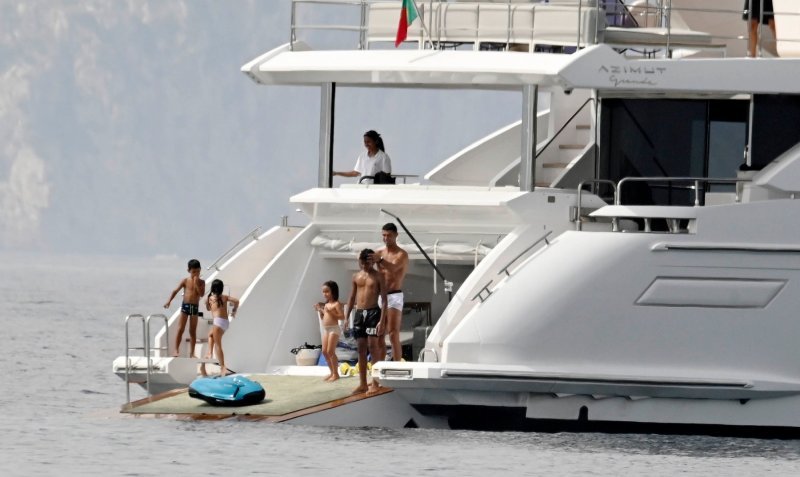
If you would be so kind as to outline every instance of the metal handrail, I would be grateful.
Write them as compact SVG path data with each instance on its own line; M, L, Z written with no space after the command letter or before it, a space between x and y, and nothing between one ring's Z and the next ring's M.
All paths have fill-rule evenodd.
M607 184L611 185L614 192L615 200L616 198L616 191L617 187L615 182L611 180L603 179L592 179L588 180L585 180L579 183L577 193L576 227L577 232L582 230L581 214L582 208L582 197L583 187L587 184Z
M145 326L144 316L140 314L130 314L125 317L125 371L126 393L127 402L130 404L130 367L131 369L130 360L130 350L131 350L129 342L129 321L133 318L137 318L142 320L143 342L142 351L148 347L146 343L148 341ZM149 379L148 384L149 386Z
M491 296L492 292L489 288L489 287L493 282L493 280L489 280L478 292L476 295L472 297L471 301L473 301L477 298L480 298L482 303L483 302L490 296ZM487 294L485 298L482 295L485 291Z
M290 36L289 47L290 51L294 51L294 45L297 40L296 32L303 29L322 30L359 31L359 50L364 49L365 45L363 41L366 32L365 9L366 0L292 0L290 11ZM351 26L323 25L297 25L296 5L300 3L309 4L343 5L352 6L359 6L361 10L360 26L356 27Z
M508 276L511 275L508 270L513 263L515 262L533 248L543 241L549 246L549 242L547 239L554 231L547 231L547 232L515 257L504 267L497 273L498 275L504 273Z
M548 231L524 250L507 263L506 266L497 272L498 275L505 273L508 278L511 274L508 269L519 259L544 240L547 245L549 245L548 236L552 234L552 231ZM478 298L480 298L482 304L484 302L493 294L489 287L493 282L493 280L489 280L478 292L478 293L470 299L474 301ZM486 297L482 296L485 291Z
M448 301L452 301L452 292L453 282L446 279L446 278L439 268L429 256L400 218L396 215L382 208L381 207L380 212L384 213L396 219L399 224L416 246L417 248L428 262L443 282L444 287L444 291L448 293Z
M290 15L290 31L289 48L292 52L297 39L296 30L330 30L353 31L359 32L359 42L358 49L366 49L367 17L368 5L382 3L388 3L387 1L363 0L292 0ZM341 25L297 25L296 4L318 4L352 6L361 6L359 26ZM441 10L441 5L447 5L446 0L428 0L427 5L427 11L419 8L419 4L426 6L424 0L412 0L417 10L420 20L420 27L423 33L421 49L427 44L432 49L441 48L442 40L442 24L444 20ZM582 20L584 0L575 0L578 12L578 22L576 50L586 45L582 40L584 29ZM511 0L507 0L507 23L506 50L509 49L512 30L512 22L513 12ZM435 40L429 29L435 20L437 28L437 37ZM475 43L480 41L479 28L475 26ZM597 42L597 28L595 28L595 37L588 40L591 44ZM434 3L439 4L435 16L432 8ZM478 5L477 14L480 18L480 2L470 2ZM590 7L597 9L599 18L600 12L600 6ZM535 8L532 14L535 15Z
M751 179L741 178L720 178L698 177L627 177L620 180L617 184L614 203L616 205L621 205L622 186L629 182L690 182L694 184L690 187L695 190L694 206L700 206L699 196L700 184L734 184L751 182ZM738 189L735 196L737 203L740 199Z
M147 368L146 372L147 374L146 389L149 396L151 393L150 386L152 371L152 359L151 352L153 349L150 345L150 320L153 318L161 318L164 320L165 328L165 333L166 347L154 348L160 350L168 350L169 344L169 329L168 318L163 314L158 314L152 314L147 316L144 321L145 333L146 338L144 346L145 348L145 357L147 361Z
M434 355L435 359L434 363L439 361L438 352L433 348L423 348L418 355L418 362L422 362L423 361L423 357L426 352L432 352Z
M589 102L595 101L596 98L590 97L581 105L561 127L547 142L535 155L536 160L555 140L578 115Z
M335 30L359 32L358 50L367 49L367 35L368 31L367 18L370 5L387 2L377 0L292 0L289 47L292 51L297 40L297 30ZM341 5L360 8L360 17L358 26L348 25L328 25L318 24L298 25L296 8L297 4ZM577 9L578 22L576 48L599 42L600 23L607 6L599 0L593 5L583 0L575 0L573 4ZM441 48L443 15L439 9L433 9L433 4L446 5L443 0L415 0L420 18L420 26L423 32L423 37L420 43L420 49L428 47L432 49ZM644 7L647 12L654 10L658 12L659 22L666 31L665 42L656 48L666 48L668 58L671 57L674 44L671 16L673 12L696 12L741 15L741 10L703 7L673 7L671 0L660 0L657 5ZM587 37L586 42L582 41L585 28L582 19L587 9L597 9L594 28L595 32L594 38ZM513 28L513 19L514 11L511 0L507 0L506 51L510 47ZM749 28L747 37L715 35L711 37L720 40L728 40L747 41L749 34ZM638 22L624 3L620 1L615 7L622 5L627 12L622 14ZM799 15L793 12L766 12L762 10L761 15L778 13L784 15ZM430 29L434 24L438 25L436 39L432 35ZM480 30L476 27L475 41L480 42ZM759 32L759 55L764 38ZM799 39L782 38L781 41L792 42L800 41ZM764 25L759 21L759 31ZM760 2L763 0L753 0L753 2ZM419 8L420 4L424 9Z
M256 241L259 240L257 233L262 227L258 226L249 232L225 252L216 259L211 265L207 267L207 270L214 268L218 271L221 269L217 266L222 259L227 257L233 251L237 249L248 237L252 237L252 240Z
M367 15L368 5L374 3L387 3L385 2L375 2L371 0L292 0L290 18L291 22L290 27L290 38L289 47L290 51L294 51L294 44L297 40L296 32L303 29L308 30L325 30L354 31L359 32L358 50L366 49ZM298 25L297 22L296 5L300 3L309 4L320 4L350 6L360 6L360 17L358 26L342 25L324 25L320 24ZM424 23L424 17L428 14L420 9L417 4L416 0L412 0L420 18L420 23L424 34L423 45L427 36L427 42L433 49L433 41L429 32Z

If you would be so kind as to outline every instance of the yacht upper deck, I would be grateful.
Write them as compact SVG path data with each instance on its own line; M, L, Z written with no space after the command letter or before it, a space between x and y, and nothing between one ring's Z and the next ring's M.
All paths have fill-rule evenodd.
M774 0L776 22L780 25L778 41L764 39L758 62L743 56L748 35L739 0L659 1L652 8L630 7L620 1L574 0L480 2L416 0L419 18L412 23L406 41L398 48L393 48L400 11L400 1L356 0L292 0L291 41L243 65L242 71L261 84L330 84L367 86L374 85L511 89L526 85L639 91L684 91L688 93L800 93L792 77L797 68L800 44L800 2ZM357 40L355 49L339 48L331 35L344 32ZM350 9L349 22L333 23L349 15L330 15L331 9ZM770 49L782 57L768 57Z

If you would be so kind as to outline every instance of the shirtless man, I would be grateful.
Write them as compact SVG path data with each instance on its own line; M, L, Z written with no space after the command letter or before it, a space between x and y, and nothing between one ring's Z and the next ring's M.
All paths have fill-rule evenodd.
M164 305L165 310L169 308L172 301L180 290L183 289L184 293L178 329L176 336L173 356L178 358L179 354L181 341L186 325L187 319L191 320L189 329L190 337L190 357L195 357L196 336L199 308L199 302L201 298L205 293L205 281L200 278L201 267L199 260L193 259L188 262L187 270L190 276L181 280L176 288L172 292L168 300Z
M360 252L359 259L360 270L353 275L351 293L347 305L347 310L352 310L355 304L355 317L353 321L353 334L357 341L359 359L358 364L360 384L352 393L357 394L377 389L377 382L367 386L367 351L369 350L372 365L378 361L380 350L378 345L379 339L383 339L383 327L385 322L385 307L382 311L378 306L379 298L384 304L387 300L386 289L382 275L376 271L370 258L375 252L370 249L365 249Z
M402 358L402 349L400 341L400 329L404 299L402 288L409 261L407 252L398 246L396 241L398 234L397 227L392 223L387 223L382 228L382 239L386 247L378 250L373 258L386 283L388 304L387 317L385 331L389 336L392 348L392 359L399 362ZM380 340L382 352L381 359L385 359L386 352L385 338Z

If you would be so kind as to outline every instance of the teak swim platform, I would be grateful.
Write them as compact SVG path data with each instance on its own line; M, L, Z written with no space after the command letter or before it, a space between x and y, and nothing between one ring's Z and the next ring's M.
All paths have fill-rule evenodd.
M250 375L249 378L261 384L266 391L266 398L260 403L248 406L234 407L213 406L202 400L190 397L187 388L170 391L136 401L122 407L122 413L140 416L170 416L200 420L220 420L234 417L247 420L265 420L271 422L282 422L334 408L342 405L391 393L391 388L380 388L377 392L353 395L352 391L358 384L357 378L344 378L332 383L323 381L319 376Z

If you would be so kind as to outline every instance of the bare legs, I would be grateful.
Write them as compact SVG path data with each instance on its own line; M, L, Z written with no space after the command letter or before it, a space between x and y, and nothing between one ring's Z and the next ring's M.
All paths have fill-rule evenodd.
M227 376L227 369L225 364L223 347L222 344L222 337L224 332L221 328L217 326L213 326L211 332L213 341L217 354L219 360L220 372L220 376Z
M368 387L367 380L367 351L371 354L369 362L374 365L378 360L380 349L379 342L384 337L370 336L368 338L357 338L359 359L358 364L360 382L358 387L354 390L352 394L358 394L370 391L375 392L379 387L377 382L372 382Z
M204 357L206 359L212 359L215 345L215 341L213 331L213 326L208 335L208 350ZM207 376L206 363L202 362L200 367L200 371L202 376Z
M174 351L172 356L177 358L180 354L180 348L181 342L186 325L188 317L185 313L181 313L179 317L179 323L178 328L175 339Z
M359 358L358 360L359 382L359 386L354 390L352 394L358 394L366 392L368 390L366 372L367 374L367 368L366 364L367 360L367 350L368 346L367 342L367 338L357 338L357 345Z
M338 334L329 332L325 332L323 340L323 346L322 351L330 371L329 375L323 380L328 381L334 381L339 379L338 368L338 360L335 353L336 348L339 338Z
M402 317L402 311L394 308L389 308L387 311L387 328L386 332L389 336L392 349L392 356L394 361L400 361L402 358L402 349L400 341L400 328ZM385 352L382 358L385 359ZM385 339L383 341L385 344Z
M190 316L189 324L190 344L190 357L195 358L196 341L196 337L198 320L198 315Z
M179 323L176 335L173 357L177 357L180 356L180 347L183 336L185 330L188 317L185 313L181 313L179 317ZM194 315L189 319L190 349L189 357L195 357L196 335L198 316Z
M387 348L385 342L385 338L386 328L383 333L378 338L377 345L378 351L377 355L372 353L372 357L376 358L376 361L384 361L387 353Z
M384 336L370 336L367 338L370 354L370 363L373 365L380 360L380 354L382 348L384 355L385 353L385 340ZM376 391L379 386L377 382L373 380L368 391ZM364 362L364 367L360 366L359 372L362 373L362 367L365 374L367 370L366 360ZM383 347L381 348L380 343L384 343Z
M750 20L748 27L749 32L748 41L748 57L756 57L756 50L759 39L759 20L756 18ZM777 38L776 27L774 19L768 19L768 26L772 33L774 38Z
M208 351L205 356L206 359L213 359L215 348L219 360L220 372L220 376L227 376L227 369L224 360L224 352L222 346L222 338L224 331L218 326L214 326L213 325L208 337L209 346ZM202 362L200 368L201 375L207 376L205 362Z

